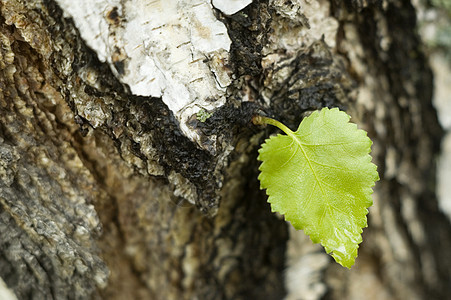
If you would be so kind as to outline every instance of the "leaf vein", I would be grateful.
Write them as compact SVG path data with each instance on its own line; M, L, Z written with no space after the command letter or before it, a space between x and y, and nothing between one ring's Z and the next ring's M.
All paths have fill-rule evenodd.
M281 168L288 164L295 156L297 152L299 147L298 148L297 146L295 150L289 159L284 163L279 167ZM290 144L289 148L290 147L293 145L294 141Z

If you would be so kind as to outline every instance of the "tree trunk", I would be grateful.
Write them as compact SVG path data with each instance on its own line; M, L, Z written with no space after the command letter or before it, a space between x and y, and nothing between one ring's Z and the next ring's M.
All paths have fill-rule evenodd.
M237 13L210 1L127 1L1 0L0 13L0 276L18 299L334 299L404 299L446 299L451 293L451 225L438 208L435 192L435 161L442 133L431 101L433 78L416 31L416 12L409 0L377 1L290 1L270 0L238 3ZM373 139L373 158L381 177L375 188L374 199L355 266L350 271L334 263L324 250L270 211L264 191L259 191L257 153L258 145L274 131L253 126L250 119L257 113L269 114L294 129L308 112L325 107L340 107Z

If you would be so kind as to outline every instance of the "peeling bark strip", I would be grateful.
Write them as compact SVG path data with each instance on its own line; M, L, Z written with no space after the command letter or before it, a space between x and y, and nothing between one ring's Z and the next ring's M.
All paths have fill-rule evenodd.
M19 299L86 299L91 297L110 299L281 299L286 294L288 299L360 299L362 294L387 299L442 299L451 293L450 225L436 207L433 160L442 135L431 102L432 78L415 31L415 11L408 0L382 1L230 1L238 5L229 11L216 1L177 1L99 0L83 1L1 0L0 11L0 275ZM354 121L367 130L374 141L375 160L382 178L375 191L375 205L369 215L369 228L365 230L357 264L350 272L339 268L298 232L288 232L285 223L272 214L257 183L256 147L267 133L249 123L256 112L272 115L294 129L306 113L326 106L347 109Z
M96 53L100 61L109 63L116 76L122 83L127 84L134 95L160 97L180 123L181 130L187 137L200 143L198 133L186 123L201 110L211 111L225 104L225 89L231 82L228 66L230 42L225 25L215 18L210 1L204 0L194 2L190 1L168 0L145 1L135 0L120 1L88 0L77 1L77 5L71 0L56 0L65 12L72 17L82 37Z

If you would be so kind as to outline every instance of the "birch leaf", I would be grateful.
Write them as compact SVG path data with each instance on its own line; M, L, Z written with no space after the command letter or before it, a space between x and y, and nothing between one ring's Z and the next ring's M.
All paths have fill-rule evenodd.
M316 111L302 121L297 131L293 132L281 123L268 118L261 122L277 126L287 134L274 136L266 140L259 151L258 160L262 161L259 178L262 190L265 188L272 211L281 213L295 228L304 230L314 243L321 243L327 252L331 254L338 263L349 268L354 264L357 253L358 246L362 241L361 235L363 228L367 226L367 208L372 205L372 189L379 176L369 154L372 143L365 131L357 129L356 125L348 122L351 117L336 108L331 109L323 108L320 112Z

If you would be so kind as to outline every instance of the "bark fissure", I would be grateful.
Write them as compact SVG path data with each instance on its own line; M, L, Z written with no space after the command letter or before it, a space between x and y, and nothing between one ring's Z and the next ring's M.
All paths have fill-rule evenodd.
M450 293L450 224L438 210L434 190L434 157L439 150L441 132L431 101L433 78L416 32L415 11L409 0L383 1L255 1L234 15L214 14L226 25L232 45L226 64L205 57L195 63L224 66L231 77L224 105L207 112L205 120L194 115L185 124L199 136L196 143L184 135L176 115L160 98L136 96L115 77L123 77L127 66L118 47L113 70L98 60L96 52L88 48L71 18L65 18L55 1L27 1L0 1L0 275L19 298L86 299L90 297L114 299L280 299L286 295L288 299L358 299L363 294L386 299L444 298ZM356 266L350 271L342 270L300 232L288 231L287 224L271 212L257 181L258 165L256 160L258 144L274 129L263 130L251 124L251 117L257 113L272 116L294 129L308 112L328 106L345 109L374 141L373 153L381 175L374 194L375 205L371 208ZM104 16L116 34L131 12L109 7Z

